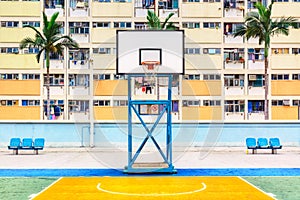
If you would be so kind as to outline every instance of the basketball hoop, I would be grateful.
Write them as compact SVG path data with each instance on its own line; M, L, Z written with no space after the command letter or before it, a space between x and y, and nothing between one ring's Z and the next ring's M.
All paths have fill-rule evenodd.
M146 75L152 74L156 74L158 70L158 65L160 65L160 62L158 61L143 61L141 64L143 65L143 69Z

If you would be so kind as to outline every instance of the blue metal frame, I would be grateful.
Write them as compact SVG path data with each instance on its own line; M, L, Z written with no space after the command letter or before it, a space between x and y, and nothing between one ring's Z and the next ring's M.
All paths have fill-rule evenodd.
M132 100L131 96L132 92L131 77L137 77L146 76L143 74L139 75L128 75L128 166L125 167L124 173L177 173L172 163L172 118L171 114L172 108L172 80L173 76L169 74L167 75L156 75L156 77L168 77L168 100ZM134 168L133 166L136 160L140 154L143 148L149 139L151 139L164 161L169 167L163 168ZM166 105L162 111L158 114L156 120L150 129L149 129L147 125L142 118L135 106L136 105ZM139 147L133 155L133 149L132 147L133 143L132 138L133 132L132 125L133 125L132 121L133 113L137 116L145 130L147 134ZM166 152L163 152L159 145L152 134L154 131L165 112L167 117L166 132Z

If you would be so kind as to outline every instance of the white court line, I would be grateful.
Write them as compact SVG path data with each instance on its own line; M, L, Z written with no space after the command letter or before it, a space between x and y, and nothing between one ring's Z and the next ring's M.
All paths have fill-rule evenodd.
M102 188L101 189L101 184L100 182L97 186L97 189L100 191L108 193L117 195L134 196L169 196L184 195L191 194L203 191L208 187L204 184L206 183L201 183L203 187L199 189L191 191L186 192L172 193L152 193L146 194L136 193L132 193L118 192L106 190Z
M47 190L62 179L64 177L61 177L52 183L47 187L43 189L43 190L36 194L31 194L29 197L30 200L34 200L35 198L36 197Z

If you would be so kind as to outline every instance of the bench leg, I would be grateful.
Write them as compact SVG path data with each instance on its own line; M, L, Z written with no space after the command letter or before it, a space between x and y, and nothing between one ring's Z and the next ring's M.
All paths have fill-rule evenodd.
M13 152L14 155L18 155L18 149L14 149Z
M38 155L38 150L34 150L36 155Z
M277 149L272 149L272 154L277 154Z

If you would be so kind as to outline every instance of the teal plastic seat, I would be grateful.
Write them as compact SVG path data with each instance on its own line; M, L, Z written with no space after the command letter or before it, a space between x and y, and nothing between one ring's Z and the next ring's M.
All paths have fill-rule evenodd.
M282 144L281 146L279 138L270 138L269 140L269 144L272 149L281 149L282 148Z
M258 138L257 143L258 148L269 148L269 144L267 138Z
M246 138L246 145L248 149L256 149L257 147L256 139L254 138Z
M10 145L8 147L9 149L13 149L18 148L21 146L21 139L19 138L11 138L10 141Z
M34 146L33 144L34 149L38 150L42 150L44 147L45 139L43 138L36 138L34 141Z

